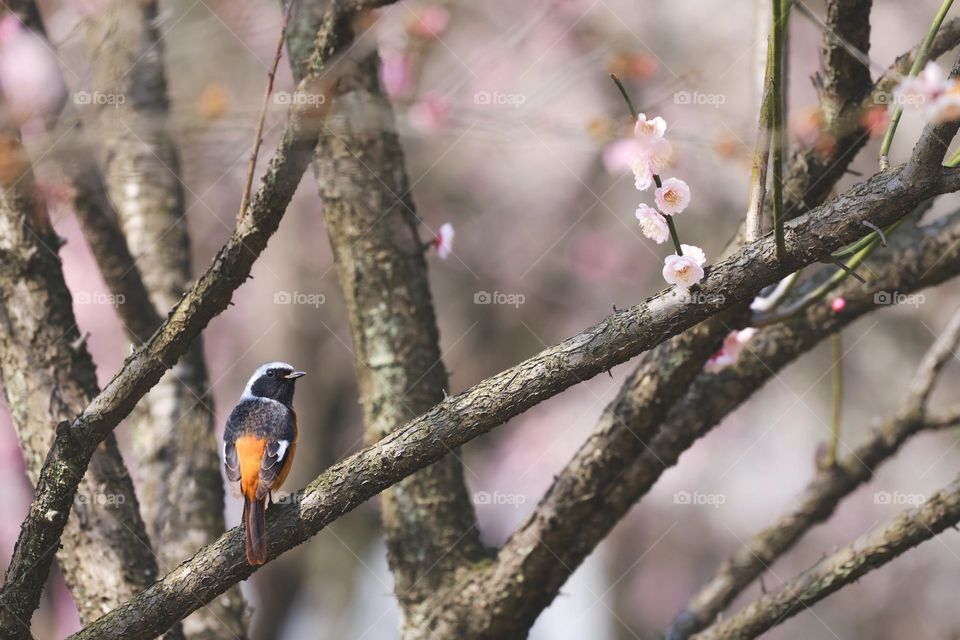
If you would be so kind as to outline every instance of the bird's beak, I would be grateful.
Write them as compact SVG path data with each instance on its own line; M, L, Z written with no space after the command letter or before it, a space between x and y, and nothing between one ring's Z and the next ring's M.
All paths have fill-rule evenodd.
M284 376L285 379L292 380L299 378L306 375L306 372L298 371L294 371Z

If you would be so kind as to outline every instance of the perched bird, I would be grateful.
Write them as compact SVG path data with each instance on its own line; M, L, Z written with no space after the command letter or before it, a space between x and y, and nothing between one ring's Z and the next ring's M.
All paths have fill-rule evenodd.
M272 491L280 487L289 473L295 453L298 434L297 418L292 406L296 380L306 374L281 361L261 365L249 380L238 403L229 416L225 429L223 455L227 478L231 482L238 482L244 502L243 515L248 563L255 566L265 563L267 558L267 541L265 527L265 511L268 498L272 501Z

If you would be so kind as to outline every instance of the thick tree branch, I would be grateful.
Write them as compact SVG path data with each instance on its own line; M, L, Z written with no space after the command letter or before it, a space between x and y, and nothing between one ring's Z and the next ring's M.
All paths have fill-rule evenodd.
M329 523L397 481L445 456L448 452L578 382L583 381L676 334L715 312L709 305L682 303L676 291L666 291L631 309L615 313L602 322L457 395L448 398L424 414L328 470L296 496L297 506L274 507L267 523L271 558L309 539ZM864 216L879 224L903 214L911 207L898 180L900 169L874 178L788 225L788 266L780 266L776 260L771 236L744 248L716 267L704 281L704 299L721 300L716 296L729 295L719 306L730 306L754 296L759 289L781 277L798 255L823 254L857 236ZM163 629L255 571L244 560L242 532L235 528L132 600L74 637L79 638L124 637L141 638ZM643 454L623 475L623 481L608 499L611 505L633 503L643 486L665 468L658 458L652 467ZM950 177L909 191L920 194L959 186L954 172L945 173ZM924 261L915 256L914 262L899 265L890 281L901 281ZM943 273L944 246L929 274ZM875 191L888 193L892 199L883 205L873 200ZM722 396L712 402L728 400L708 381L709 396ZM860 302L861 312L874 306L871 297ZM713 403L704 401L696 410L705 411ZM858 306L849 304L853 314Z
M0 193L0 376L21 444L30 480L36 485L55 434L54 425L72 419L98 393L95 366L79 333L57 252L62 241L54 232L43 204L34 198L34 182L26 155L13 133L6 133L4 148L21 156L24 172L14 184L3 184ZM72 517L68 520L65 513L43 512L44 517L60 519L66 526L63 536L64 549L57 554L82 620L86 624L134 595L157 577L157 566L139 512L137 498L113 436L109 436L92 454L87 475L79 479ZM13 636L28 636L32 610L5 599L0 625ZM39 550L34 559L48 566L58 546L54 544ZM14 581L24 576L24 566L10 566L6 580ZM41 587L45 576L37 576Z
M442 400L449 381L442 358L419 226L390 104L379 85L379 57L374 51L352 73L342 76L337 92L364 107L342 111L342 118L330 123L336 132L321 139L314 161L317 184L324 207L324 215L349 316L367 443L374 443ZM389 488L381 497L382 518L395 591L404 611L404 637L411 637L420 629L417 608L461 567L479 559L482 553L473 505L469 499L458 454L446 457ZM299 6L293 18L295 33L313 33L319 2ZM305 48L294 37L289 40L294 77L300 79L303 61L293 57Z
M761 597L724 622L720 623L693 637L698 640L745 639L753 638L818 602L831 594L856 581L871 571L884 565L909 550L960 522L960 478L926 500L922 506L906 510L888 522L828 556L775 592Z

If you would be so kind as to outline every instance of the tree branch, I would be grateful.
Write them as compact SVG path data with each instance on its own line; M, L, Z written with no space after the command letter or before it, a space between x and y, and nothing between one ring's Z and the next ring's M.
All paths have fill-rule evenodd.
M28 475L36 487L55 436L53 425L72 419L98 392L95 367L76 323L57 251L62 243L53 230L43 203L35 199L32 168L14 132L5 133L4 150L23 158L23 174L0 190L0 376L24 455ZM157 577L157 565L140 515L136 495L113 436L109 436L91 456L88 475L76 478L76 496L71 493L66 511L41 511L37 514L65 526L62 551L57 554L82 622L88 623L132 596ZM24 578L37 580L35 600L10 601L2 593L0 623L10 637L30 637L30 619L47 574L32 576L27 566L11 564L5 578L12 583ZM58 544L27 550L18 542L17 553L28 561L49 566ZM21 535L30 535L31 530L25 527ZM72 502L75 512L67 519Z
M294 498L297 505L276 507L268 521L269 557L274 557L310 538L335 519L406 476L438 460L452 450L578 382L583 381L676 334L715 312L708 305L679 302L676 291L666 291L631 309L614 313L602 322L442 402L424 414L327 470ZM898 170L875 177L791 223L788 228L788 267L779 266L770 235L738 252L712 270L701 290L708 301L727 294L721 306L730 306L754 296L758 289L778 279L799 255L824 254L858 234L864 216L879 224L909 210L911 200L932 188L928 185L912 196L903 193ZM245 563L241 530L235 528L127 603L74 637L75 639L113 637L144 638L163 629L256 570ZM623 481L608 501L614 505L635 501L635 490L664 468L659 458L651 468L644 455L623 474ZM890 281L904 281L927 253L897 267ZM945 272L941 270L949 244L931 263L930 278ZM940 189L960 187L955 172L947 172ZM887 203L873 202L877 192L885 192L892 199ZM862 300L861 307L873 309L872 298ZM710 381L709 396L721 396ZM705 401L696 409L703 412L713 403Z
M720 566L713 576L691 599L686 609L677 616L668 634L674 640L685 638L706 626L752 582L814 526L827 520L834 512L841 500L871 479L877 467L895 455L909 438L923 430L937 427L926 422L924 405L944 364L952 355L960 335L960 312L953 317L942 335L924 357L895 416L874 432L871 438L835 464L818 468L814 477L789 509L770 526L756 534Z
M755 637L823 599L946 529L960 523L960 478L926 500L922 506L906 510L885 524L858 538L850 544L827 557L774 593L763 596L743 609L728 620L713 626L693 637L697 640L727 639L731 638L746 639Z

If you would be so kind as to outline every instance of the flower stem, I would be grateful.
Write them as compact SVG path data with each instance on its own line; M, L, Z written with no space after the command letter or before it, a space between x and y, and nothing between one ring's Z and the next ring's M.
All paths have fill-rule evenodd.
M954 0L944 0L933 21L921 45L909 71L908 77L915 77L926 64L930 46ZM889 166L889 151L904 109L900 106L896 106L892 115L891 120L882 142L880 152L880 171L886 170Z
M637 120L638 112L632 102L622 82L617 75L611 73L610 77L617 87L623 97L634 120Z
M773 177L773 212L777 258L783 260L786 254L784 232L783 173L785 138L785 130L783 120L783 107L785 87L783 85L783 78L785 27L789 17L790 5L779 0L772 0L773 22L771 33L771 46L773 50L771 95L773 140L772 147Z

